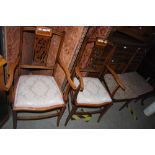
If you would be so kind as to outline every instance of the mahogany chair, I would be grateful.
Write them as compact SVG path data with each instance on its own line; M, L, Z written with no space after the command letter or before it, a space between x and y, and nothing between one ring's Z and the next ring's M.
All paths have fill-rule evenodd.
M9 118L9 108L7 103L7 95L9 91L12 84L12 79L13 79L12 74L15 71L15 69L18 63L18 60L14 64L9 64L7 65L7 61L0 55L0 128L8 119ZM5 74L5 67L6 67L6 64L8 68L8 71L7 74ZM8 80L5 82L5 75L7 75L8 78Z
M58 64L60 65L64 72L66 76L68 82L70 86L74 89L77 87L72 82L70 78L70 74L60 57L60 51L61 51L65 35L65 32L60 32L52 29L48 27L20 27L20 41L19 52L20 62L18 66L19 77L16 83L12 92L12 98L13 106L12 104L13 118L13 128L17 128L17 120L34 120L47 118L57 116L57 125L58 127L61 118L66 108L66 101L64 98L65 92L63 92L59 86L56 81L55 71ZM29 32L35 35L34 43L32 55L33 56L30 64L23 64L22 60L23 52L23 38L24 32ZM54 64L50 67L47 62L50 51L51 42L53 36L57 36L61 39L58 47L57 54L53 53L52 58L55 58ZM45 71L51 75L46 75L41 71ZM31 115L20 115L24 113L31 113Z
M65 127L74 114L77 115L82 115L86 114L89 115L98 113L100 114L98 119L97 121L99 122L112 103L112 100L106 88L100 80L99 77L92 77L91 75L89 76L90 73L94 73L94 72L98 75L100 75L100 70L92 68L91 67L87 68L80 69L78 65L75 68L75 77L73 73L73 79L75 84L77 88L75 89L70 89L71 98L72 108L66 120L65 125ZM103 49L107 42L100 38L94 39L88 39L87 42L92 42L97 45L98 45ZM80 108L85 108L90 109L94 108L96 110L82 111L77 110ZM81 71L82 72L86 73L85 77L82 77ZM82 50L84 50L84 49L82 46ZM83 46L87 45L84 43L86 45L83 45Z

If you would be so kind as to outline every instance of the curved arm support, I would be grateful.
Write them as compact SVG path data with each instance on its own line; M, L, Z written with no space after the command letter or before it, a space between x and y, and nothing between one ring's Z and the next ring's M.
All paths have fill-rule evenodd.
M76 67L75 70L76 76L79 80L80 84L80 91L83 91L84 87L84 83L83 80L79 67Z
M17 67L19 63L19 57L18 57L15 62L16 63L13 63L9 65L8 66L8 77L5 87L6 87L6 91L8 91L12 85L14 77L14 74Z
M64 64L62 60L58 59L58 62L61 67L63 70L65 74L68 81L68 82L73 90L76 90L77 88L73 81L72 81L70 73L68 69Z
M108 70L112 75L117 83L121 88L123 90L125 90L125 88L124 84L120 78L110 66L106 65L106 67Z

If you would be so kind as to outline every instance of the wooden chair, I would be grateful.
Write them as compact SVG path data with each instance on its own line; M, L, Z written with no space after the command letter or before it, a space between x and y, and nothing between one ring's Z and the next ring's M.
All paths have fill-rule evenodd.
M112 103L112 100L108 92L103 84L100 80L99 77L93 77L89 76L89 74L90 73L97 73L99 76L101 71L93 68L86 68L80 69L77 64L77 67L75 67L75 77L73 77L74 82L77 88L78 89L70 89L71 99L72 104L72 108L66 120L65 125L65 127L74 114L77 115L82 115L86 114L89 115L98 113L100 114L98 119L98 123L100 121L102 117L108 109ZM106 41L100 38L95 39L97 38L92 39L88 39L87 42L92 42L98 46L100 46L101 48L105 48L104 47L107 43ZM79 108L87 108L91 109L94 108L97 110L83 111L78 111ZM88 76L82 77L81 72L85 72ZM82 47L82 50L84 50L84 47ZM85 43L84 43L85 45L87 44Z
M67 80L72 88L74 89L77 87L72 82L70 78L70 74L68 70L65 66L63 62L60 58L60 51L61 51L65 35L65 32L61 32L53 30L47 27L21 27L20 34L20 39L19 54L20 62L18 65L19 73L19 77L16 83L12 92L12 99L11 99L13 103L12 107L13 113L13 128L17 128L17 120L27 120L32 119L34 120L58 116L57 121L57 125L58 127L61 118L66 108L66 101L64 98L65 92L62 91L56 81L55 72L58 63L65 73ZM23 64L21 60L22 60L23 50L23 36L24 32L29 32L35 34L35 37L33 49L33 58L31 64ZM55 62L53 66L48 66L47 61L50 49L52 37L56 35L56 36L60 37L60 41L55 59ZM50 75L43 75L42 71L51 71ZM21 113L30 113L34 114L30 116L28 115L21 115ZM28 71L28 74L31 70L31 73L27 75L21 75L25 73L24 71ZM57 113L53 113L54 110ZM13 71L11 75L13 76Z
M12 84L12 78L13 80L12 73L14 72L18 62L16 62L13 64L9 64L8 67L8 72L5 74L5 69L7 62L0 54L0 127L8 120L9 116L9 108L7 102L7 97L8 91L9 91ZM5 83L5 75L6 75L7 75L8 79Z
M104 82L109 92L111 97L113 100L113 102L125 102L121 108L118 110L122 110L125 107L133 100L137 101L139 99L143 96L147 94L152 92L153 91L153 87L140 75L136 72L130 72L119 74L116 73L110 66L106 65L106 68L108 72L105 72L104 78Z

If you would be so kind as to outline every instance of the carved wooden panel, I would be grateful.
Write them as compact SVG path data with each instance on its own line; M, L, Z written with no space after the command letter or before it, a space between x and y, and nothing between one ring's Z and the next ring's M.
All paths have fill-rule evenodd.
M103 37L101 38L106 39L108 36L111 30L111 27L109 26L97 26L93 27L90 27L86 36L89 38ZM90 56L91 56L91 52L93 51L94 44L92 43L88 43L90 44L87 44L83 53L81 60L78 61L80 61L79 64L80 68L84 68L88 65ZM84 73L83 76L85 75Z
M49 37L45 37L38 35L35 37L34 49L33 54L33 63L36 64L42 65L46 65L48 56L49 48L50 48L51 38Z
M95 45L97 44L95 44L92 50L89 61L87 65L88 68L92 68L96 70L97 68L97 70L101 67L102 67L104 63L106 56L105 58L104 50L106 46L106 43L103 47L101 46L102 47Z
M93 48L88 62L87 63L86 68L89 68L94 70L96 72L92 72L86 75L93 77L98 77L100 78L103 71L104 71L105 67L106 64L108 63L111 56L110 56L113 51L113 46L112 46L109 44L108 44L107 40L102 40L104 41L103 44L101 44L97 42L95 44Z

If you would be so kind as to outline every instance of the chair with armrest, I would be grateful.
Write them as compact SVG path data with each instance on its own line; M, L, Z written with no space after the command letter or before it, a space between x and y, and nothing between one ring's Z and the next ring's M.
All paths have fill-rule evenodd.
M98 113L100 114L98 119L97 121L99 122L112 103L112 100L108 92L102 82L100 81L99 77L100 76L96 77L89 75L89 73L95 73L98 75L102 74L101 73L99 69L94 69L93 67L85 68L81 68L77 65L75 68L75 74L73 74L73 80L76 86L76 89L70 89L71 98L72 108L66 120L65 125L67 125L67 124L74 114L77 115L82 115L86 114L89 115ZM101 47L100 50L103 50L107 43L108 42L101 38L97 38L91 39L93 38L89 39L88 38L88 42L92 42L92 43L96 44ZM94 110L84 111L80 111L77 109L82 108L92 109ZM83 78L81 74L82 72L86 73L86 76L84 77ZM85 48L81 48L82 50Z
M125 101L125 102L121 108L118 110L121 110L130 103L130 101L135 99L136 100L142 96L153 91L153 87L140 75L136 72L130 72L119 74L116 73L110 66L106 65L106 69L107 69L109 73L106 73L104 76L104 82L109 92L111 97L113 100L113 102L118 102Z
M48 118L52 117L57 116L57 126L59 126L60 120L66 108L66 100L64 99L65 93L61 89L56 80L55 72L57 65L60 65L64 72L66 76L68 83L74 89L77 87L72 82L70 78L70 74L68 70L64 64L62 59L60 57L60 51L61 51L65 35L65 32L61 32L53 30L48 27L21 27L20 34L20 44L19 49L20 63L18 64L19 76L18 80L13 88L12 98L13 106L12 104L13 118L13 128L17 128L17 120L34 120ZM22 60L23 45L23 32L29 32L35 34L35 38L34 42L32 64L23 64L21 60ZM57 53L55 57L54 65L50 67L47 63L48 55L49 55L52 37L56 35L56 36L60 37L60 41ZM41 72L46 70L51 71L50 75L46 75ZM23 113L31 113L31 115L26 115ZM28 75L27 72L31 72ZM25 75L25 70L27 71ZM36 72L33 71L38 71Z

